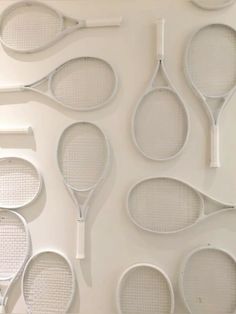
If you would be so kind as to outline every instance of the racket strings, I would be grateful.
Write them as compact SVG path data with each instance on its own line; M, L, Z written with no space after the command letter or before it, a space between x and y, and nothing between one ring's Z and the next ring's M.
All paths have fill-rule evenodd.
M57 100L67 106L78 110L80 108L85 109L89 109L106 103L112 95L114 91L116 83L116 79L112 68L105 62L99 59L86 57L68 62L60 68L53 76L51 85L52 91Z
M149 93L142 99L135 116L135 135L138 145L144 153L147 156L154 159L167 159L176 155L182 148L185 142L188 131L188 122L185 110L177 95L173 92L169 90L160 88Z
M14 214L8 211L1 211L0 214L0 278L2 279L12 277L18 272L26 257L28 253L29 240L26 232L25 227L21 220Z
M24 3L20 6L17 6L11 10L9 10L8 14L4 17L1 23L1 35L2 39L5 44L13 49L20 50L29 50L38 48L52 41L61 30L62 24L61 20L55 11L43 6L36 4L32 4L28 5Z
M23 285L25 300L30 311L30 313L46 314L53 313L65 313L72 297L73 285L73 279L71 271L66 261L61 257L51 253L49 254L42 254L37 257L31 262L26 270L26 274L24 280L24 287Z
M39 176L36 170L32 165L27 162L23 160L17 159L5 159L2 161L0 161L0 203L2 207L9 208L13 208L22 206L31 201L35 196L38 192L40 188L40 181Z
M178 181L162 178L154 178L141 182L133 188L129 196L128 209L131 216L135 223L147 230L154 232L174 232L185 228L191 225L199 218L202 207L202 203L197 193L186 185Z
M137 267L127 273L121 285L120 296L120 305L122 314L154 314L158 313L165 314L169 314L171 310L171 306L170 293L168 285L164 276L155 269L153 269L150 267Z
M186 265L183 276L183 283L185 298L188 305L192 312L198 314L211 314L234 313L236 308L236 268L235 261L225 253L217 250L205 249L198 252L191 256Z

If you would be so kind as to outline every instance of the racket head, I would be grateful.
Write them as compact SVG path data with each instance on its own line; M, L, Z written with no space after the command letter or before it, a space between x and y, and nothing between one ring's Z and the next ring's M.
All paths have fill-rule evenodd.
M208 98L217 99L225 98L234 91L236 80L236 61L235 57L236 51L236 31L230 26L223 24L210 24L201 28L193 34L187 46L185 58L185 71L187 79L194 90L202 99Z
M32 203L36 199L40 193L42 188L42 177L40 173L34 165L29 161L25 159L17 157L7 157L3 158L0 158L0 208L16 209L21 208Z
M80 192L86 192L92 190L103 180L107 172L110 160L110 152L108 140L99 127L92 123L88 122L76 122L66 128L61 135L58 143L57 154L58 165L66 186L75 191Z
M222 9L235 3L235 0L191 0L194 4L203 9L212 10Z
M151 177L140 181L131 187L128 193L127 200L127 208L128 216L135 225L146 231L159 234L175 233L189 228L198 222L204 211L204 200L201 194L185 182L169 177Z
M63 18L61 13L41 2L28 0L24 0L9 6L1 15L0 22L0 40L5 47L13 51L21 53L33 53L42 50L51 45L63 30Z
M19 276L31 253L31 241L30 236L25 219L22 216L15 212L8 210L1 209L0 212L0 281L5 281L15 279Z
M172 314L174 311L174 292L170 281L166 274L159 268L150 264L135 264L127 269L122 275L119 280L117 290L117 308L119 314Z
M50 76L49 83L49 88L57 102L66 107L73 110L86 111L97 109L104 106L110 102L116 94L118 87L118 81L117 74L109 63L102 59L93 57L80 57L69 60L56 69Z
M180 293L189 313L204 314L234 313L236 309L236 298L235 294L236 280L236 262L234 257L224 250L212 247L211 245L193 250L185 259L182 265L179 279Z
M156 161L163 161L170 160L178 156L183 150L187 141L189 133L189 121L188 114L182 100L174 90L168 87L156 87L145 93L138 103L132 119L132 134L134 143L140 152L147 158ZM167 118L170 123L166 124Z
M47 314L56 313L66 313L69 309L72 303L75 293L75 287L76 285L74 272L70 261L62 254L56 251L48 250L44 251L41 251L30 258L25 267L22 280L22 289L25 302L29 313Z

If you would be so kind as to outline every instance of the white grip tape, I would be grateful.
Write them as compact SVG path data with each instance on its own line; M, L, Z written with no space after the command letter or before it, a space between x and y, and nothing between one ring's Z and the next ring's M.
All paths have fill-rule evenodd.
M0 313L2 314L6 314L5 306L4 305L0 305Z
M7 134L5 135L10 134L30 134L34 131L33 130L31 126L27 126L23 127L24 126L20 127L7 127L1 128L0 126L0 134Z
M156 25L156 38L157 56L158 60L162 60L164 57L164 47L165 23L165 19L161 18L162 19L157 20Z
M77 249L76 258L79 259L84 259L85 257L85 221L82 221L78 220L77 223Z
M120 26L122 22L122 17L116 17L114 18L100 19L96 19L86 20L85 22L85 26L88 27L105 27Z
M219 129L218 125L213 125L211 129L211 161L210 166L213 168L218 168L220 167L220 163L219 142Z

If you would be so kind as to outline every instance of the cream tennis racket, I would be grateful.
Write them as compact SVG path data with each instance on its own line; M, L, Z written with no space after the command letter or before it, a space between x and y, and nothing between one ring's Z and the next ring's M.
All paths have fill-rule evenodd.
M98 187L106 177L108 170L110 159L110 151L108 141L101 129L89 122L78 122L71 125L64 130L60 138L58 145L58 162L59 168L64 180L65 185L70 193L78 209L77 236L77 252L76 257L80 259L85 258L85 222L90 203Z
M71 59L60 66L46 76L31 84L0 87L0 92L32 91L46 96L64 107L74 110L89 111L104 106L109 103L117 92L118 84L117 76L111 65L102 59L91 57L81 57L79 58Z
M196 32L192 37L188 45L186 52L186 74L191 86L203 103L209 118L211 125L211 158L210 167L220 167L219 129L219 125L223 110L229 101L235 90L236 84L236 31L230 26L222 24L211 24L203 27Z
M170 314L174 313L174 292L170 281L166 274L160 269L153 265L147 264L135 264L126 270L122 275L118 283L117 296L117 306L119 314Z
M191 0L192 2L201 8L209 10L213 10L222 9L231 5L235 3L235 0Z
M236 295L235 291L236 287L236 261L230 254L223 250L222 250L210 246L199 248L191 252L184 261L181 270L179 284L180 282L180 289L183 300L189 313L194 314L221 314L225 313L232 314L236 312Z
M160 161L168 160L174 158L181 153L187 141L189 130L189 120L185 105L168 76L165 65L164 50L164 30L165 20L161 19L156 22L156 28L157 64L152 78L144 94L139 101L136 107L132 121L132 130L134 142L140 152L146 157L153 160ZM158 76L162 73L165 83L159 82L158 84Z
M236 205L222 203L202 193L187 183L174 178L166 177L155 177L153 178L149 178L139 182L132 187L128 195L127 206L129 216L134 223L139 227L147 231L160 234L169 233L173 233L187 229L204 219L219 212L236 209Z
M120 26L122 19L121 17L117 17L104 19L86 20L78 20L64 15L60 12L43 3L36 1L27 0L15 3L8 7L2 14L0 18L0 40L5 47L14 51L22 53L32 53L40 51L50 46L70 33L80 29L87 28L103 27Z

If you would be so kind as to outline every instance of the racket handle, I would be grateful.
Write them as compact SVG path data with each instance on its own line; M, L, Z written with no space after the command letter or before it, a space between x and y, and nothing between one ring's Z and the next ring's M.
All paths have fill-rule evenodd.
M26 134L30 134L34 131L33 130L31 126L27 126L25 127L17 127L9 128L11 127L7 128L9 127L1 128L0 126L0 134L7 134L5 135L12 134L20 134L24 135L24 134L28 135Z
M6 310L4 305L0 305L0 313L2 314L6 314Z
M164 40L165 24L165 20L163 17L156 22L156 36L157 58L159 60L163 60L164 58Z
M120 26L122 22L123 18L121 17L114 17L116 18L99 19L86 20L85 23L85 27L91 28L100 27L107 27Z
M210 167L215 168L219 168L220 166L220 162L219 145L219 126L217 125L213 125L211 129L211 160Z
M79 259L84 259L85 257L85 221L78 220L77 223L77 249L76 258Z

